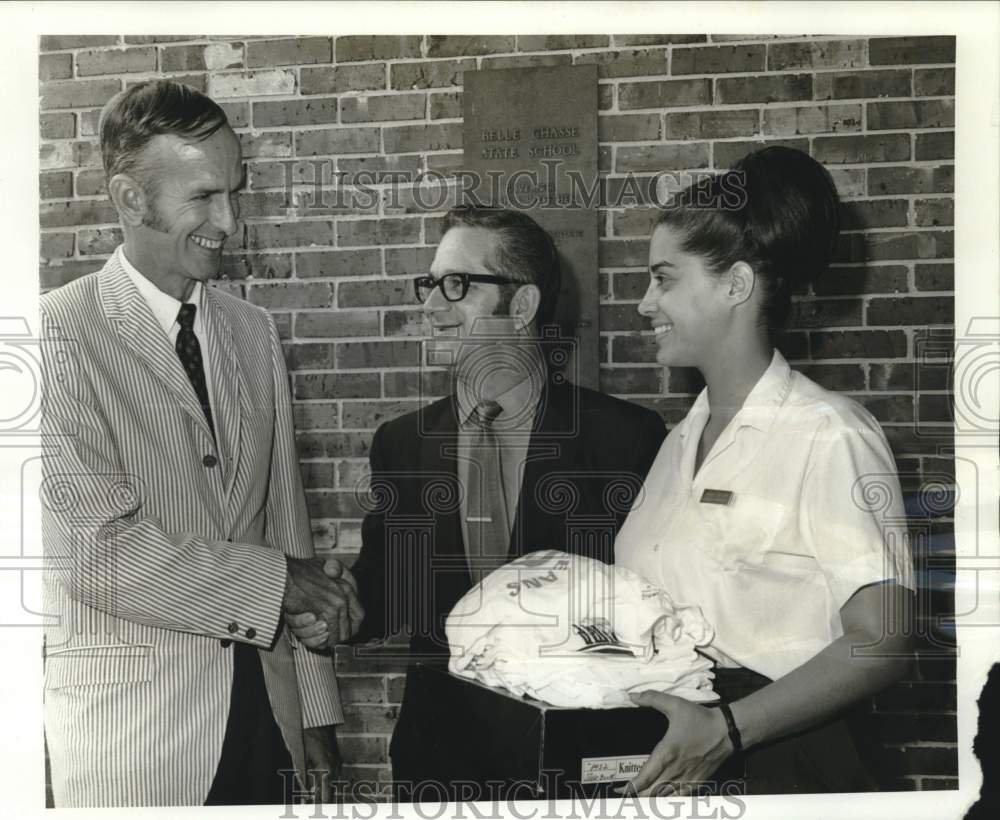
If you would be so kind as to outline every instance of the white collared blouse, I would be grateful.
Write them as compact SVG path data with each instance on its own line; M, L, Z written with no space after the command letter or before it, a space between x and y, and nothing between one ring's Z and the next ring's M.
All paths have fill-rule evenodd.
M839 609L862 587L894 578L903 587L914 588L901 491L892 454L878 422L857 402L824 389L790 367L778 352L695 475L695 455L709 412L707 390L702 391L690 411L664 442L615 544L616 561L665 589L676 601L699 605L717 633L707 652L723 666L743 666L775 680L799 666L843 634Z

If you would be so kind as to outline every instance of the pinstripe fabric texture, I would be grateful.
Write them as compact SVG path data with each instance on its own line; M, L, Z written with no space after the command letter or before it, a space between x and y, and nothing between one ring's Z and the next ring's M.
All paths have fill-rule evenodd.
M233 669L232 651L221 640L243 640L259 648L270 702L296 767L304 770L302 728L343 721L332 661L300 647L282 625L281 608L286 570L284 554L306 558L314 554L295 446L287 376L276 330L267 312L224 294L207 289L202 302L210 328L205 356L213 376L217 430L224 459L219 459L204 413L172 346L114 255L103 269L42 297L44 405L43 426L43 536L46 559L44 589L46 613L45 719L56 806L199 805L205 800L217 765L225 731Z

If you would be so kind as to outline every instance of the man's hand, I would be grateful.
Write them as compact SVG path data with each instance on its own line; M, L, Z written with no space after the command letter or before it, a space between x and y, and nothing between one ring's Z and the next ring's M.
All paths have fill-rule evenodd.
M674 793L683 794L689 793L691 785L707 781L733 752L724 717L719 710L705 707L674 696L649 690L629 697L638 705L655 708L668 716L669 724L665 736L654 748L648 760L627 786L616 790L620 793L627 791L642 796L663 796Z
M304 729L303 737L307 771L306 776L306 787L309 788L314 782L317 789L315 797L320 803L330 803L334 797L332 784L339 780L342 761L340 754L334 725Z
M283 605L287 621L299 639L310 648L318 648L348 640L359 628L364 612L358 599L354 580L341 564L339 569L331 567L328 575L320 558L298 559L289 557L285 594ZM327 566L333 563L340 565L340 561L328 561Z

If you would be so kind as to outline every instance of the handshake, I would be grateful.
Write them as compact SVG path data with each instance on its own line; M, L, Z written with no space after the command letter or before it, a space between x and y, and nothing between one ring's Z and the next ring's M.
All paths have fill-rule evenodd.
M286 622L300 642L312 649L330 648L337 643L345 642L357 632L364 617L364 611L358 598L356 582L347 568L337 559L329 559L325 562L318 558L298 559L289 557L283 606Z

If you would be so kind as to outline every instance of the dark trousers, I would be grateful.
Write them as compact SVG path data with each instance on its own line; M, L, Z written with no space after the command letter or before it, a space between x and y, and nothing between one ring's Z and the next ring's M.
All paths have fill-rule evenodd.
M266 689L258 649L248 644L234 642L231 649L234 653L234 670L231 702L220 760L205 805L287 805L291 800L293 777L288 774L281 776L279 769L292 770L292 760L273 715Z
M804 731L753 747L742 754L729 759L712 778L714 786L730 794L777 794L875 791L877 787L859 751L857 727L840 717ZM723 701L729 703L746 696L770 683L771 679L746 669L721 669L716 669L715 690Z

